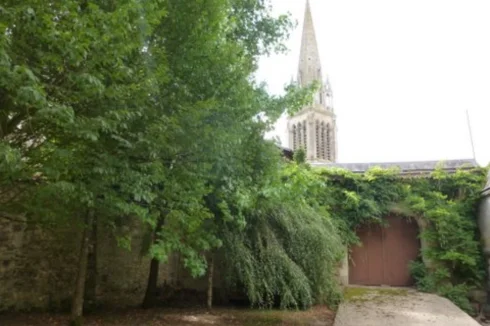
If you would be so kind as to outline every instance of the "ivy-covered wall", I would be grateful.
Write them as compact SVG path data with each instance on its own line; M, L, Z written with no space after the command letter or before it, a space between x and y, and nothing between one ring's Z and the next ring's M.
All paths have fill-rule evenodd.
M421 230L420 236L422 248L419 260L412 263L411 269L419 290L437 293L448 298L467 311L471 310L468 294L470 290L483 288L486 274L478 226L478 209L482 190L486 180L487 169L479 168L468 170L459 170L455 173L446 173L441 169L437 169L429 175L417 177L404 177L396 170L385 170L374 168L363 174L357 174L344 170L330 169L315 171L324 182L324 191L317 193L319 202L327 209L338 224L347 245L358 243L355 231L358 226L368 223L384 223L383 217L393 213L416 219Z

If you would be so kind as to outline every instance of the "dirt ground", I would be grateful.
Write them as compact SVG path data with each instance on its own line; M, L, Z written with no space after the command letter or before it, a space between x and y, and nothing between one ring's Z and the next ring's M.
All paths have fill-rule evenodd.
M335 314L325 306L317 306L307 311L250 310L246 309L231 309L219 308L210 312L204 309L157 309L145 310L137 309L90 314L85 317L85 326L97 326L101 325L120 326L153 326L170 325L183 326L206 325L226 325L235 326L242 325L246 326L298 325L327 326L333 325ZM68 315L58 314L30 313L28 314L18 314L0 315L0 326L67 326Z

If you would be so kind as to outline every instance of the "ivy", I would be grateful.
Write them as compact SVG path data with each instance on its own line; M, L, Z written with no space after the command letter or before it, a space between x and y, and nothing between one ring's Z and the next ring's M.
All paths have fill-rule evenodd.
M420 262L414 262L412 266L413 274L419 288L424 291L435 292L447 297L467 311L470 306L467 297L468 290L472 288L481 288L485 277L485 270L477 223L477 212L481 191L486 182L487 168L462 169L450 174L439 167L427 177L407 177L400 175L399 171L374 168L363 174L355 174L350 171L331 169L316 172L326 185L325 190L318 198L319 202L339 224L345 244L351 245L359 241L355 232L356 228L367 223L384 223L383 218L391 213L422 221L426 227L421 231L420 239L429 245L421 251Z

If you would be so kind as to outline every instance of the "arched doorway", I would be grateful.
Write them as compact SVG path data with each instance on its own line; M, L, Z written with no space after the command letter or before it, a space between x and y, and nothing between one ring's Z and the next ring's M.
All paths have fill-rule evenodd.
M416 259L420 251L420 242L418 238L419 229L417 223L413 220L406 218L395 216L390 216L385 219L389 226L385 227L378 225L367 225L356 230L362 244L361 246L354 245L351 249L349 264L349 284L369 285L409 286L414 284L409 271L409 262Z

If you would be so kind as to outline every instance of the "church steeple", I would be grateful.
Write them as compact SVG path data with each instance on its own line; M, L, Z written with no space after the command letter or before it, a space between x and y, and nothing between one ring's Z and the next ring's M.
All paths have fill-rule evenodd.
M298 74L298 82L302 87L306 87L316 80L321 81L322 79L322 71L320 58L313 21L309 0L307 0L304 18L302 38Z
M313 103L305 107L297 114L289 118L288 125L290 145L294 151L302 147L306 152L306 157L309 162L336 162L337 156L336 119L333 109L333 96L331 87L328 77L324 82L321 63L311 10L310 1L306 0L301 46L298 70L298 83L300 87L307 87L315 81L319 83L320 87L314 96Z
M316 36L312 15L311 7L309 0L307 0L304 17L302 36L300 55L298 69L298 84L302 87L306 87L315 81L320 82L320 88L314 97L314 104L322 106L326 111L332 111L332 94L330 84L328 80L323 83L323 74Z

